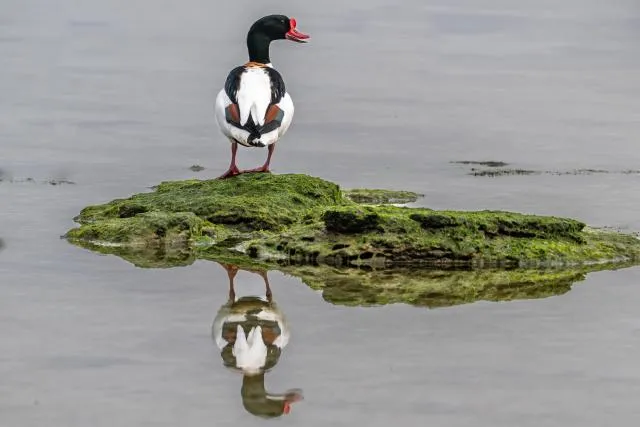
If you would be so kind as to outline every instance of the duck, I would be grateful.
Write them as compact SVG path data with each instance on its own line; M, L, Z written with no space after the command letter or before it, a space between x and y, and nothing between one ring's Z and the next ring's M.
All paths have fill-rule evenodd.
M242 402L246 411L261 418L273 418L289 414L294 403L303 400L302 389L290 389L282 393L273 393L266 390L265 383L265 374L276 366L284 349L288 344L290 336L290 328L285 316L273 299L267 272L263 270L241 269L258 275L263 279L265 287L265 295L248 295L237 297L235 290L235 278L240 268L234 264L217 263L226 270L229 281L228 301L216 312L211 331L212 338L219 350L224 366L243 375L241 390Z
M273 66L270 59L270 43L276 40L288 40L299 43L306 43L310 36L297 30L297 22L295 18L282 15L267 15L255 21L247 33L248 62L231 70L226 79L224 86L217 95L215 106L215 117L221 131L231 143L231 161L228 170L218 178L223 179L246 173L268 173L275 146L291 125L294 113L294 105L291 97L287 90L282 76ZM242 171L237 167L236 160L238 145L246 147L267 147L268 152L265 163L260 167Z

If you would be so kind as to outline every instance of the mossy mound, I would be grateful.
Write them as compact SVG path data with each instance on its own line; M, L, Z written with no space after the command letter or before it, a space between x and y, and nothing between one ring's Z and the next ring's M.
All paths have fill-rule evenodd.
M368 199L365 190L343 193L336 184L304 175L245 174L228 180L194 180L161 183L154 191L83 209L76 219L81 227L70 230L66 236L72 243L127 248L145 248L143 252L172 249L183 253L191 251L199 258L234 257L271 265L287 263L340 266L412 267L419 266L532 267L632 261L640 259L640 241L636 237L609 231L593 230L576 220L496 211L462 212L380 205L374 206L355 203L353 194L376 203L398 200L393 191L385 195L383 190L373 190Z
M127 199L118 199L104 205L86 207L75 220L81 224L96 224L111 219L130 219L149 212L161 212L168 215L180 215L190 212L208 224L218 224L236 231L281 230L299 221L301 216L307 210L339 205L343 200L339 187L335 184L323 180L302 175L286 175L252 174L225 180L192 180L162 183L156 187L154 192L138 194ZM105 240L110 242L110 235L104 235ZM197 237L202 234L195 233L190 237Z

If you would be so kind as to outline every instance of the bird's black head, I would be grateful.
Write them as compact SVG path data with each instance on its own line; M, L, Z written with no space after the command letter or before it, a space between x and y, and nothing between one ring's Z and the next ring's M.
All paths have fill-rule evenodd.
M282 15L268 15L256 21L251 27L247 36L247 43L251 61L269 63L269 45L271 41L285 39L301 43L305 43L310 36L298 31L296 27L297 23L295 19Z

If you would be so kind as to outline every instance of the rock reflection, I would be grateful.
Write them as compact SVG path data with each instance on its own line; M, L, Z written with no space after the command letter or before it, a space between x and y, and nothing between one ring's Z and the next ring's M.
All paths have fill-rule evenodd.
M190 249L165 247L124 248L83 244L87 248L102 253L116 255L139 267L148 268L166 268L189 265L199 258L217 262L226 262L241 266L248 271L257 271L272 268L290 276L296 277L311 288L322 292L323 299L331 304L347 306L370 306L402 303L421 307L438 308L483 301L504 301L545 298L563 294L570 291L573 285L584 280L589 273L635 266L637 261L595 264L580 266L565 265L559 268L534 269L530 268L506 269L455 269L413 268L373 269L368 267L354 268L338 268L325 265L298 265L283 261L277 264L267 264L260 260L249 258L241 254L233 258L214 250L196 253Z
M241 394L244 407L251 414L266 418L277 417L290 412L292 403L302 400L302 392L298 389L292 389L280 394L269 393L265 387L265 374L277 364L284 348L288 343L290 335L289 326L284 315L274 302L266 271L243 269L262 276L265 286L265 296L242 296L238 298L235 291L235 278L240 268L234 265L219 263L227 272L229 280L229 299L219 310L212 325L212 337L221 352L224 366L243 373Z

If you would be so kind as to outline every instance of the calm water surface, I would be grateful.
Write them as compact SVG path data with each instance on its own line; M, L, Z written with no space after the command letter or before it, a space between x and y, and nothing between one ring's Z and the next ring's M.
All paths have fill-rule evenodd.
M271 57L284 76L297 107L295 123L273 158L276 172L304 172L333 180L346 187L365 186L416 190L426 195L420 203L433 208L492 208L577 217L592 224L640 230L640 175L616 172L640 168L640 7L636 0L509 1L505 0L359 1L238 1L234 2L123 0L3 0L0 4L0 358L0 426L203 426L260 425L265 422L243 410L240 376L224 368L219 351L210 338L211 322L227 297L227 274L215 263L199 262L187 268L144 271L114 257L100 256L74 247L59 239L82 207L142 191L162 180L214 177L227 167L229 147L218 132L212 114L214 97L230 68L245 60L244 36L255 17L276 11L294 16L314 40L308 45L277 43ZM293 335L275 368L265 376L265 388L274 394L301 387L306 398L279 422L310 426L421 424L456 426L569 426L636 425L640 419L640 317L640 268L592 274L566 295L541 300L476 304L433 310L398 305L375 308L334 307L294 278L270 272L274 298L289 320ZM468 168L448 162L471 159L505 160L518 167L542 170L605 169L609 174L480 178L467 175ZM263 291L259 276L241 271L237 291L244 296ZM242 150L239 164L249 168L261 163L265 152ZM75 185L49 185L49 180L71 180ZM207 168L198 174L187 169L197 163Z

